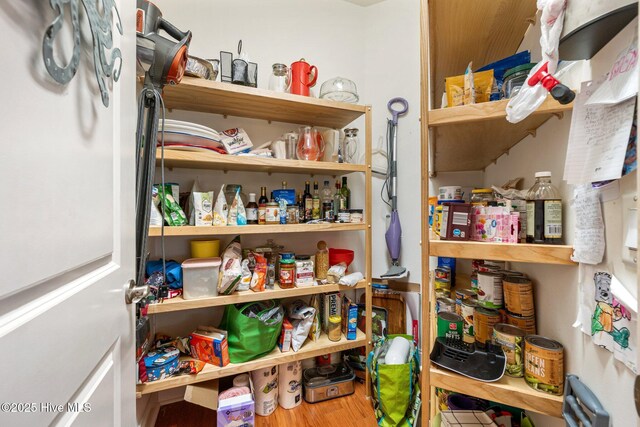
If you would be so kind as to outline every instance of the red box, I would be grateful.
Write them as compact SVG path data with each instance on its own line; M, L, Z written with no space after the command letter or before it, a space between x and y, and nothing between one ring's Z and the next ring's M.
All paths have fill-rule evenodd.
M227 338L227 332L223 330L211 327L201 326L189 336L190 342L191 355L195 358L214 365L222 367L229 364L229 358Z
M279 342L279 347L282 353L291 350L292 337L293 333L293 327L289 320L286 317L283 321L281 334Z

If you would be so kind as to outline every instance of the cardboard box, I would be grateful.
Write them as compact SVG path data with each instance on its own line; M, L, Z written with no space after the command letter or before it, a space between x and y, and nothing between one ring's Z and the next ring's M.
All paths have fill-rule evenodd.
M190 334L190 345L191 353L193 357L208 363L221 367L226 366L229 362L229 358L227 338L227 332L216 328L204 326L199 326L197 330Z
M292 337L293 333L293 327L289 320L286 317L283 321L281 334L280 339L278 345L282 353L283 352L287 352L291 350Z
M220 400L219 399L217 413L217 427L253 426L255 425L255 404L253 394L248 394Z
M354 303L345 295L342 301L342 331L345 336L348 340L356 340L358 306Z
M218 379L209 381L185 386L186 388L184 398L185 401L213 410L218 410Z
M443 240L469 240L471 236L471 205L464 203L442 203L442 220L440 230L440 238Z

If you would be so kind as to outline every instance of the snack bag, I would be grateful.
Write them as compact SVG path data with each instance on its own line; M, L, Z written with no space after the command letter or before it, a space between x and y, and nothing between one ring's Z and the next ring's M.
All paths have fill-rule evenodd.
M240 283L242 273L241 264L241 252L240 237L236 236L232 242L226 247L223 253L218 282L218 294L223 295L228 295L234 292Z
M250 289L250 285L252 278L252 274L249 267L249 259L244 259L241 264L241 278L240 283L237 289L239 291L245 291Z
M172 188L171 184L166 184L163 186L157 186L162 208L163 216L168 225L173 226L183 226L187 224L187 219L182 209L172 194Z
M471 61L465 71L464 78L464 86L463 101L464 105L475 104L476 100L475 88L474 79L472 68L472 64Z
M215 204L213 212L212 226L223 226L227 225L228 213L228 208L226 200L224 193L224 185L222 185Z
M251 281L250 287L253 291L257 292L261 292L265 290L267 269L267 261L265 257L261 255L256 253L254 256L256 263Z
M230 226L234 226L238 225L237 221L238 211L238 199L239 201L238 191L237 191L235 196L234 197L230 208L229 209L228 214L227 225Z
M239 226L247 225L247 220L246 211L244 205L240 196L240 189L238 188L236 192L235 198L235 202L237 206L237 214L236 221Z
M288 308L288 317L291 319L291 323L293 327L292 340L292 347L294 352L296 352L302 347L308 336L313 323L316 312L314 308L307 306L305 302L301 300L295 300Z
M318 295L314 294L310 299L309 306L315 310L308 337L311 341L316 341L320 338L321 332L321 327L319 315L320 313L320 299Z

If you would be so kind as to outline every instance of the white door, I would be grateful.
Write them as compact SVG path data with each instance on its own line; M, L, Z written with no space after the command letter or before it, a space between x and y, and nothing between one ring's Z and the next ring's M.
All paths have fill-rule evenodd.
M94 72L90 32L85 14L81 12L82 34L81 61L76 75L67 86L58 84L47 74L43 61L42 49L45 30L57 15L51 5L68 0L0 1L0 28L2 76L0 80L0 306L0 426L72 425L77 426L130 426L135 424L134 305L125 305L124 292L127 282L134 277L135 243L134 224L135 56L134 0L116 0L124 29L123 37L114 29L114 44L122 49L123 67L119 82L108 85L111 106L103 107ZM64 65L71 55L73 41L68 3L67 18L56 46L58 63Z

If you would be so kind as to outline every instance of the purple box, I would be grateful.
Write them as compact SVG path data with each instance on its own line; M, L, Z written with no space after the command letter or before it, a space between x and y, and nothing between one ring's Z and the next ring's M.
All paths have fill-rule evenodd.
M255 424L255 406L253 394L246 394L226 399L219 400L217 412L217 427L246 426L253 427Z

